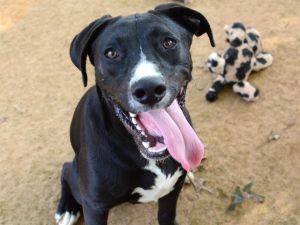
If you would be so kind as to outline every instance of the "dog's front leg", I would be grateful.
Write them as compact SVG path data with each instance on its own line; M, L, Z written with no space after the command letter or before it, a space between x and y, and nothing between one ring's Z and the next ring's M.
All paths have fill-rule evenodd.
M185 177L183 177L176 188L171 192L167 195L159 199L159 203L158 218L159 225L177 225L179 224L175 221L176 215L176 209L178 197L182 187Z
M85 223L85 225L107 225L107 221L109 212L109 208L102 204L98 203L94 203L90 201L84 201L83 204L83 211Z

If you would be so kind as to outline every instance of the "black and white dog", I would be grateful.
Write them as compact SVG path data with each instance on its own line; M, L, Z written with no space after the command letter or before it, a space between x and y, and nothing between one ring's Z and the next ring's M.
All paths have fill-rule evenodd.
M132 15L125 17L112 17L107 15L93 22L80 32L72 41L70 53L73 62L83 75L83 84L87 85L86 61L87 55L95 69L96 85L87 91L80 101L75 111L71 126L71 143L76 155L72 162L64 164L61 177L62 192L55 218L59 225L70 225L75 224L82 208L86 225L106 225L109 209L124 202L140 203L158 200L159 205L158 220L160 225L175 225L176 203L187 171L199 166L204 153L203 146L190 124L190 117L184 105L186 87L191 78L192 62L189 50L192 42L193 35L200 36L206 32L213 46L214 42L211 29L205 17L198 12L176 4L161 5L146 13Z

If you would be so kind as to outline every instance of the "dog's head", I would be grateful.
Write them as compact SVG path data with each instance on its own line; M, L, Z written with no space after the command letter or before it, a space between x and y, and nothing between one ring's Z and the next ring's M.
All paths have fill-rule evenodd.
M242 45L242 44L247 42L247 37L246 28L243 24L239 22L236 22L230 25L225 25L224 29L226 34L226 41L231 45L235 47Z
M146 149L158 143L159 137L153 139L154 133L151 141L150 132L151 128L145 129L147 121L142 122L144 115L157 109L165 109L177 101L182 102L184 98L185 87L191 79L192 62L189 50L192 42L193 35L200 36L206 33L210 40L211 45L214 46L213 35L209 24L205 17L197 11L175 4L161 5L146 13L132 15L125 17L117 17L105 16L91 23L73 39L70 51L71 58L76 67L80 69L82 73L84 86L87 84L86 59L88 55L95 69L96 83L102 94L113 101L118 114L139 145ZM152 154L162 156L163 151L154 150L161 154ZM150 157L150 152L146 150L146 155ZM161 150L166 146L160 146Z

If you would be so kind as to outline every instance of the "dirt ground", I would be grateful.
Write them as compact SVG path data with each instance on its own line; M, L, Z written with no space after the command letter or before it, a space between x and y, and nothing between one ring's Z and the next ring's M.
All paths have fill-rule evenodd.
M204 170L195 174L197 194L192 186L185 186L181 194L178 206L178 221L183 225L300 225L300 79L299 75L300 69L300 0L251 0L246 1L224 0L195 0L189 6L202 12L209 20L212 26L217 44L216 50L220 52L226 47L224 39L223 26L234 21L241 21L258 29L263 36L264 48L273 54L275 60L271 67L252 76L249 80L260 88L261 96L256 103L246 103L232 93L230 87L223 91L218 101L212 104L207 103L204 97L214 77L199 67L212 50L206 36L193 40L192 53L194 62L193 81L189 89L187 102L194 122L195 129L206 145L207 160L203 163ZM68 54L70 41L83 27L96 18L107 13L114 15L125 15L150 9L166 0L134 0L128 1L90 0L82 1L0 0L0 162L0 225L43 225L54 224L54 215L60 192L59 177L62 164L72 159L73 154L69 141L69 125L73 111L79 99L87 89L83 88L79 71L72 65ZM153 204L137 205L124 204L112 210L109 219L111 225L155 225L157 205ZM255 181L254 190L266 197L264 204L249 201L232 213L224 212L230 203L231 195L236 186L242 186L251 181ZM279 140L268 141L271 134L279 134ZM93 81L91 69L89 81Z

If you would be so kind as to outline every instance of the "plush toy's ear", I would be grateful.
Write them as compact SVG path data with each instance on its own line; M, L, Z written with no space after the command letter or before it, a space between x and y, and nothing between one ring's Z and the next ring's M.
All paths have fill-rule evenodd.
M113 19L110 15L106 15L99 19L98 19L91 23L78 34L76 35L72 41L70 48L70 56L73 63L81 72L84 86L87 86L86 59L88 54L92 64L94 65L93 58L90 53L93 42L101 31L105 28L108 23Z
M173 20L193 34L197 36L200 36L207 32L208 38L209 36L211 46L215 47L215 44L212 31L208 22L206 18L200 13L196 11L180 5L178 4L172 3L168 3L170 4L165 4L159 5L153 10L155 11L149 11L153 13L157 12L166 16Z

